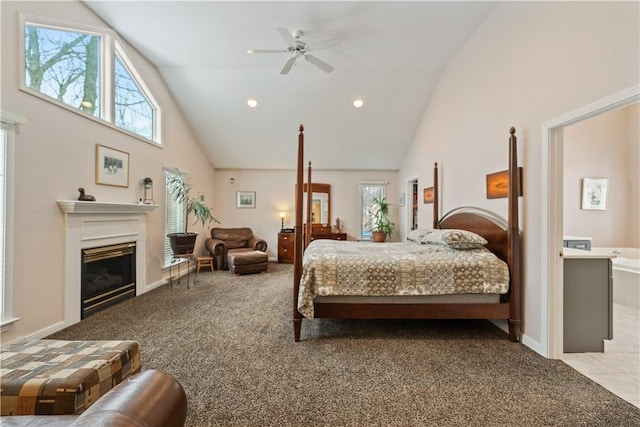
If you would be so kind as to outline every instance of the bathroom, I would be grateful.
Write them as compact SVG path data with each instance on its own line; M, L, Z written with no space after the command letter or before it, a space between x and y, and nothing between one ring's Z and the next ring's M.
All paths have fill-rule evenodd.
M640 358L640 151L639 121L640 113L638 102L565 127L563 137L563 232L566 242L572 240L574 247L607 257L611 257L613 284L613 340L605 340L603 353L565 353L564 361L613 392L639 406L638 393Z

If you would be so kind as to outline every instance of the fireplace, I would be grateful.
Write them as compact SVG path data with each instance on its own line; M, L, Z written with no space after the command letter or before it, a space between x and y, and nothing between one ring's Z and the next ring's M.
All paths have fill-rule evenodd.
M84 319L106 308L119 303L136 295L136 241L92 248L82 249L81 294L81 319Z
M69 326L80 321L84 310L81 306L84 298L81 288L82 270L86 267L82 261L82 255L84 250L110 246L135 243L135 251L132 257L135 261L135 266L130 266L133 279L124 285L134 283L127 295L140 295L164 283L147 284L145 275L147 267L146 248L146 215L156 209L157 205L81 201L73 200L57 200L58 206L64 215L65 239L65 314L63 327ZM101 305L106 308L108 302ZM107 299L116 295L109 295Z

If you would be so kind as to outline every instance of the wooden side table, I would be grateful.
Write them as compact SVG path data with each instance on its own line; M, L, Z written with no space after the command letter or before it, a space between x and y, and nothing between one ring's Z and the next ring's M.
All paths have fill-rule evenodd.
M292 264L294 260L294 249L295 245L293 232L280 232L278 235L278 263L287 263Z
M213 261L213 257L209 256L201 256L196 258L196 272L199 273L202 267L209 267L212 273L215 269L215 267Z

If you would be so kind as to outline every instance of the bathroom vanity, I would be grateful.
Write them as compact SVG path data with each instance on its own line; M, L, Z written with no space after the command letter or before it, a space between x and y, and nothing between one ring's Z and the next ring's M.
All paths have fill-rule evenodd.
M564 353L587 352L604 352L604 339L609 340L613 338L613 316L612 268L611 255L594 253L589 251L564 247L563 251L564 263L564 291L563 295L564 319Z

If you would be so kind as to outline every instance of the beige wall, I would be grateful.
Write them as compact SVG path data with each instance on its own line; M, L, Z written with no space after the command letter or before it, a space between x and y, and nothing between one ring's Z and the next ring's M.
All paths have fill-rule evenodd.
M277 259L277 237L281 224L279 213L283 210L286 214L285 227L293 227L295 223L294 212L296 175L295 170L259 170L217 169L216 174L214 213L221 222L220 227L233 227L248 226L252 228L255 234L268 242L268 254L271 259ZM397 190L397 171L373 171L361 170L357 171L313 170L313 182L324 183L331 185L331 222L334 223L337 216L344 222L344 230L348 235L348 239L355 240L359 235L359 198L358 183L362 181L387 181L387 197L392 203L390 215L392 221L397 222L397 203L392 202L398 199ZM256 209L236 209L236 191L256 191ZM400 234L395 231L391 240L399 240ZM231 177L235 179L234 184L229 183Z
M640 103L636 104L627 109L628 115L628 137L629 145L627 162L628 168L627 181L629 184L628 190L629 198L629 216L628 231L631 241L630 245L636 248L640 248L640 141Z
M507 215L506 199L486 200L484 185L486 174L505 169L507 165L508 128L515 125L519 139L519 159L524 168L524 196L521 203L524 246L524 343L545 355L547 350L547 280L540 265L547 260L547 247L542 247L543 223L548 216L543 210L543 198L547 198L543 165L542 127L544 123L639 83L639 11L637 2L501 2L444 70L400 171L400 186L404 189L408 179L419 177L421 189L431 182L431 166L435 160L441 163L442 205L444 211L462 205L477 205ZM431 223L430 205L420 205L419 223Z
M19 12L102 27L107 26L80 2L11 2L1 1L1 43L2 64L1 109L27 118L28 124L20 126L16 136L15 187L14 315L22 319L1 334L3 342L50 332L60 327L64 319L64 218L56 203L58 199L77 199L77 188L82 186L99 201L110 202L135 203L142 195L141 179L151 177L155 184L155 202L164 204L163 179L163 165L178 167L191 173L194 191L202 191L213 197L215 193L213 186L214 172L192 132L155 68L125 43L127 50L163 110L163 144L161 148L84 117L19 90L19 56L18 52ZM95 185L95 144L101 144L130 153L130 179L128 188ZM162 282L163 244L163 209L159 208L149 215L147 224L146 267L147 285Z
M638 147L640 143L638 139L638 103L632 106L612 111L569 126L564 129L564 210L564 233L570 235L592 237L592 246L617 247L637 247L640 239L638 232L638 224L640 217L637 207L640 196L638 192ZM609 179L606 210L581 210L582 179L586 178L605 178ZM636 129L634 137L630 129Z

